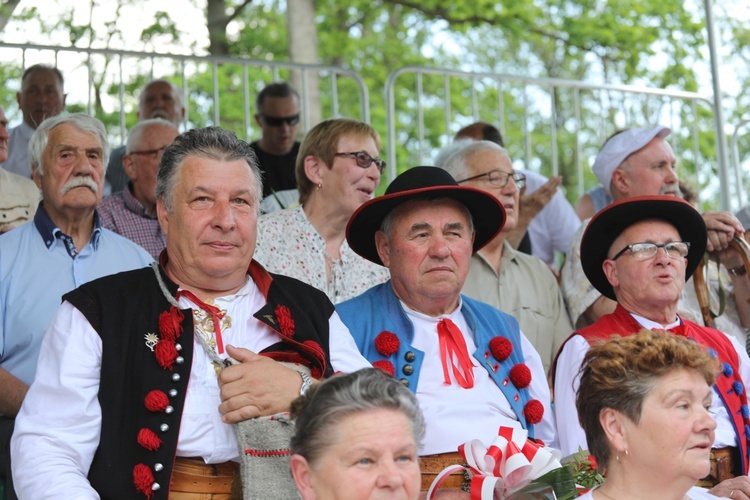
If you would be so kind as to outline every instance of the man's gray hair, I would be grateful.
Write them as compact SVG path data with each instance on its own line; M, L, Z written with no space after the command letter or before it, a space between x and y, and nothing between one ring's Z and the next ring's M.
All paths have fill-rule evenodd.
M316 462L332 444L332 438L343 420L350 415L381 409L386 409L400 412L406 416L412 428L415 442L419 446L425 434L425 423L415 395L397 379L376 368L366 368L349 374L335 375L318 386L313 388L304 396L297 399L291 406L292 417L296 417L295 432L290 444L292 452L301 455L310 463Z
M82 131L97 136L101 145L103 154L102 159L105 172L107 168L109 160L109 144L105 128L101 121L86 114L80 113L65 115L60 115L46 119L39 125L29 141L28 152L32 174L36 172L42 177L43 171L42 165L44 153L47 146L50 132L57 126L65 124L70 124Z
M154 126L159 126L172 129L179 132L179 129L170 121L160 118L154 118L152 119L148 119L138 122L131 130L127 139L126 150L126 154L132 153L138 146L147 129Z
M488 150L498 152L510 161L512 161L506 149L493 142L485 140L476 141L468 139L456 143L457 147L449 157L440 165L435 165L442 168L452 175L454 179L459 180L467 178L473 170L469 165L471 157L478 153Z
M238 160L244 160L250 169L256 182L255 190L256 208L260 212L260 203L262 199L262 177L259 169L257 156L248 143L237 138L235 133L217 126L193 129L176 137L173 143L165 149L159 167L157 175L156 196L162 199L168 212L173 212L173 198L177 175L186 158L192 156L226 162Z

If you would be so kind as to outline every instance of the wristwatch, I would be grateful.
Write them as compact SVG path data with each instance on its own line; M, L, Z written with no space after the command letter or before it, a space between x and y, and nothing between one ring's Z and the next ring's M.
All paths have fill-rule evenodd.
M300 396L305 396L306 394L313 385L312 381L310 377L306 372L298 371L302 379L302 384L300 390Z

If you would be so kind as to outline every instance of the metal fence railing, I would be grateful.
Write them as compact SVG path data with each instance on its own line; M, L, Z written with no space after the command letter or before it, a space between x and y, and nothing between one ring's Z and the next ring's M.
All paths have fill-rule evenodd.
M676 152L681 176L692 182L703 196L703 202L713 206L722 205L719 172L725 167L716 160L711 145L715 139L714 104L709 96L689 92L622 85L600 85L579 81L457 71L420 67L404 67L391 72L386 84L387 126L388 143L396 146L388 149L389 179L397 175L397 166L430 163L438 150L450 141L461 127L478 120L494 123L504 134L508 151L519 165L549 175L562 175L573 200L597 183L589 168L604 140L618 129L660 123L673 129L670 141Z
M387 181L409 166L430 163L436 152L463 126L480 119L497 125L506 137L506 146L518 165L549 175L562 175L572 201L597 182L589 168L605 138L619 128L660 123L672 127L670 141L678 156L681 176L692 182L702 195L702 201L712 207L737 208L746 202L737 150L737 138L733 136L731 145L733 174L731 200L722 199L722 180L729 179L727 167L715 158L714 103L709 96L689 92L622 85L599 85L585 82L407 66L391 72L385 84L386 120ZM260 135L253 120L255 96L268 82L282 80L295 82L302 100L302 134L322 117L349 116L370 122L370 91L359 74L342 67L232 58L24 44L0 43L0 71L3 71L6 113L13 124L21 119L12 94L19 89L22 69L36 63L55 64L66 77L67 108L91 113L105 122L113 145L124 143L128 127L134 123L139 91L150 78L168 78L182 88L186 109L185 126L219 125L233 130L248 141ZM745 122L735 128L736 135Z
M311 116L316 116L309 104L313 93L323 109L318 111L317 116L351 116L369 122L369 93L364 81L357 73L341 67L225 57L205 57L117 50L4 43L0 43L0 65L16 69L15 78L5 79L5 89L19 89L22 69L36 63L56 65L66 78L67 107L80 106L81 110L109 120L108 130L115 142L122 142L126 136L127 122L135 120L135 109L140 89L132 87L134 82L145 83L154 78L168 78L181 87L186 107L186 125L214 124L232 129L246 140L257 134L253 121L255 96L267 83L280 80L297 81L301 100L301 133L313 125ZM11 117L18 113L12 102L7 114ZM315 89L309 83L317 80Z

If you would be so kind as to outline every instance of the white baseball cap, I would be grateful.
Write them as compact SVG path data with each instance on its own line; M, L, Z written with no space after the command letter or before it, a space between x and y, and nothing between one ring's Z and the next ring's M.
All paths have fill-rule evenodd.
M618 134L611 138L606 142L597 156L593 165L592 169L597 178L602 186L609 192L612 176L614 171L627 157L645 147L650 141L656 137L665 138L671 133L671 129L664 126L657 125L652 127L644 128L637 128L629 129Z

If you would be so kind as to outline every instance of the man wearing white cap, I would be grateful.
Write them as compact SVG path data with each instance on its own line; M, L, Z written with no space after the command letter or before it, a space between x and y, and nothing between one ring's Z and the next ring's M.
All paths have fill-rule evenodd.
M654 127L629 129L612 136L605 144L596 158L593 169L603 186L608 186L615 201L637 196L666 194L680 196L677 174L675 170L676 158L671 146L664 140L672 131L663 125ZM707 250L725 266L731 277L731 283L724 283L728 305L726 314L717 318L717 328L738 337L741 342L746 341L743 327L750 326L750 305L746 302L750 295L750 282L739 255L728 247L734 236L743 236L744 230L738 219L728 212L705 212L703 218L708 229ZM604 315L615 311L615 302L601 295L589 282L582 269L579 249L581 238L588 224L588 219L582 225L572 242L562 272L562 287L572 322L578 328L591 324ZM690 295L694 297L692 283L688 283L678 306L680 315L694 321L701 321L701 316L694 300L690 300Z

